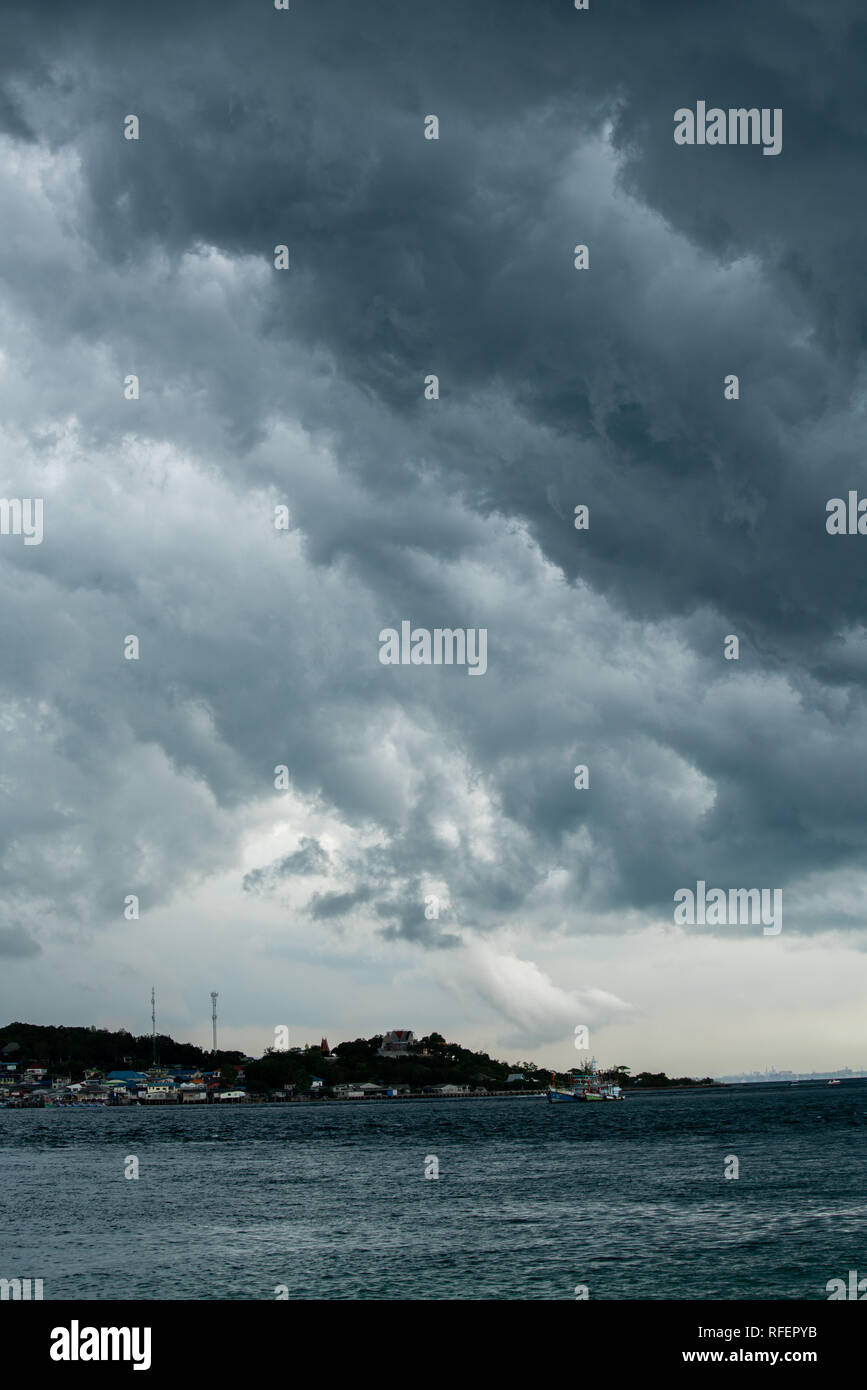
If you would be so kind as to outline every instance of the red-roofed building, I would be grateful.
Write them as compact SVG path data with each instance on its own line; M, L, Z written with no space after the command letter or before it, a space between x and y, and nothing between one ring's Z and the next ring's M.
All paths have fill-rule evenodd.
M396 1057L408 1055L414 1041L414 1035L412 1030L404 1030L400 1029L387 1032L384 1036L382 1044L378 1051L378 1055Z

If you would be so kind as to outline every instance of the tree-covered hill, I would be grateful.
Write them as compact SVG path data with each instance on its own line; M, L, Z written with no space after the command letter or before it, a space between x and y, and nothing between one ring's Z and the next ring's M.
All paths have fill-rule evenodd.
M292 1085L299 1091L309 1088L314 1077L327 1085L358 1082L405 1085L415 1090L446 1084L489 1090L540 1089L548 1084L553 1073L532 1061L502 1062L483 1052L473 1052L435 1032L414 1040L406 1056L379 1056L382 1035L342 1042L327 1056L317 1047L288 1051L267 1050L260 1059L245 1064L245 1088L260 1094ZM19 1063L19 1067L43 1065L54 1071L70 1072L77 1079L85 1069L94 1068L104 1071L124 1069L145 1070L153 1064L153 1041L150 1035L136 1036L125 1030L112 1031L90 1027L41 1026L18 1022L0 1028L0 1060ZM241 1062L244 1054L234 1051L209 1052L160 1034L155 1041L159 1066L221 1070L228 1064ZM626 1088L657 1088L713 1083L708 1077L699 1083L690 1077L670 1078L663 1073L642 1072L633 1078L628 1067L617 1066L601 1074ZM556 1080L566 1082L569 1076L560 1072ZM523 1079L508 1081L518 1073Z
M153 1065L153 1040L151 1035L136 1036L125 1030L112 1031L85 1026L74 1027L44 1026L15 1022L0 1028L0 1059L24 1065L43 1065L55 1070L77 1071L89 1068L104 1070L126 1069L143 1070ZM240 1061L243 1054L238 1052L219 1052L215 1055L189 1043L179 1043L165 1035L157 1035L155 1048L160 1066L201 1067L216 1069L225 1061Z

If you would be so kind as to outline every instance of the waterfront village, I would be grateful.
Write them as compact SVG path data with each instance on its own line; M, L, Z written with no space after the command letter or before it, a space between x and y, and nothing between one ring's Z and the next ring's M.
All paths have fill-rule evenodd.
M21 1044L6 1042L0 1050L0 1104L7 1107L86 1106L145 1104L231 1104L324 1099L351 1100L406 1097L538 1093L540 1083L522 1071L508 1069L505 1077L500 1074L504 1065L485 1059L495 1071L473 1079L487 1081L488 1085L472 1085L465 1081L433 1081L433 1075L460 1062L454 1047L436 1034L417 1040L411 1030L392 1030L378 1037L331 1049L324 1037L319 1044L266 1050L262 1058L233 1054L218 1054L219 1065L170 1063L139 1069L128 1065L117 1068L69 1066L69 1058L58 1065L47 1059L9 1057L21 1050ZM347 1071L358 1071L359 1051L371 1053L370 1064L382 1074L374 1079L337 1079ZM431 1071L431 1082L419 1084L413 1061ZM394 1076L394 1063L404 1064ZM124 1055L124 1062L133 1062L133 1055Z
M260 1058L229 1051L206 1051L192 1044L181 1044L164 1035L141 1036L92 1028L48 1027L16 1023L0 1029L0 1106L11 1108L74 1107L116 1105L187 1105L497 1096L540 1094L554 1078L554 1073L531 1062L506 1063L448 1042L438 1032L417 1038L411 1029L398 1029L330 1047L325 1037L316 1045L268 1047ZM690 1077L671 1082L666 1076L642 1073L632 1078L629 1067L616 1067L598 1074L623 1086L697 1084ZM557 1073L558 1083L586 1070L589 1060L569 1073Z

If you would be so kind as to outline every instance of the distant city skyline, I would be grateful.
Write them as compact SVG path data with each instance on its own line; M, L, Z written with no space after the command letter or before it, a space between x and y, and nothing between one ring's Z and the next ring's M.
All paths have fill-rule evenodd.
M756 1071L719 1076L714 1078L723 1081L756 1081L780 1079L780 1080L821 1079L836 1077L849 1077L856 1078L867 1077L867 1068L851 1068L847 1066L826 1071L801 1072L789 1070L771 1070L764 1072Z

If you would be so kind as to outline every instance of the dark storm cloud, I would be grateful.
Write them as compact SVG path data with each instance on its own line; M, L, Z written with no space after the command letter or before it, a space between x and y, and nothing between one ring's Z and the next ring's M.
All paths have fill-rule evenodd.
M443 930L438 924L419 917L418 902L414 901L409 906L405 914L398 916L387 926L383 928L381 934L384 940L389 941L403 940L435 950L448 950L458 948L462 943L461 937ZM394 916L387 904L385 910L379 914L386 917Z
M314 837L302 836L297 850L271 865L264 868L254 870L244 876L243 885L244 891L257 892L274 889L285 878L297 875L326 874L330 863L330 857L327 852Z
M452 949L461 945L461 937L448 930L449 910L441 911L438 900L427 895L421 882L417 879L408 878L394 897L375 903L375 910L378 917L388 924L381 929L381 934L385 940L403 939L436 949ZM424 911L419 910L424 903Z
M384 826L388 845L358 856L355 888L312 895L317 921L369 906L388 932L424 943L462 926L487 931L566 872L560 910L666 909L674 889L702 875L737 883L855 860L865 814L863 652L840 634L863 617L860 545L825 535L825 500L865 481L855 401L862 386L865 297L860 242L860 173L867 135L860 95L866 31L855 6L620 4L580 14L564 3L299 4L287 15L241 5L13 9L14 66L6 89L7 133L76 152L85 193L67 227L80 259L17 247L2 267L11 303L50 339L107 346L119 375L134 361L148 387L135 423L142 436L198 452L240 499L256 487L287 496L306 560L323 580L275 597L272 574L238 551L218 621L210 617L220 565L191 520L131 571L123 546L82 566L80 532L61 536L40 564L74 598L63 621L46 596L36 615L64 659L52 674L17 613L1 618L23 654L7 685L21 701L47 685L68 716L69 802L86 805L82 774L102 720L88 689L87 633L100 623L141 625L160 659L134 685L107 663L98 671L109 702L108 753L119 760L128 734L165 752L164 789L180 774L193 786L188 836L159 855L115 855L164 894L189 860L207 872L232 841L217 811L251 797L283 756L301 790L337 806L351 826ZM457 609L467 625L491 621L491 667L483 681L408 682L376 665L375 632L405 616L432 626ZM695 101L783 107L783 153L674 146L672 112ZM219 315L204 298L179 299L183 265L205 264L206 247L265 272ZM271 446L272 423L292 416L333 446L339 481ZM553 593L507 547L505 527L520 523L572 588ZM119 411L97 392L75 404L86 440L103 447L119 430ZM282 877L328 867L302 850L245 878L247 891L275 891ZM384 766L382 721L407 716L421 732L412 750ZM423 918L421 872L450 884L448 928ZM741 686L720 656L727 632L742 635ZM580 760L593 765L592 800L574 793L569 769ZM498 569L513 598L494 596L471 567ZM487 796L483 850L476 841L476 780ZM628 622L667 624L645 649ZM426 373L440 374L442 401L420 400ZM291 272L270 269L274 244L290 246ZM591 271L572 269L574 243L591 245ZM723 401L722 377L739 372L741 401ZM141 116L141 141L120 138L127 112ZM573 530L575 503L591 506L591 531ZM427 112L441 117L440 142L421 139ZM604 657L622 674L622 688L598 675ZM440 833L460 796L472 810ZM62 886L76 871L68 854L56 872ZM92 893L104 910L114 889L107 881ZM12 866L22 885L34 871L30 860ZM72 409L58 380L54 410Z
M310 899L309 910L311 917L315 920L328 920L343 917L354 908L371 900L373 890L365 884L353 890L342 892L314 893Z
M814 469L790 456L794 437L844 402L861 347L864 303L857 200L851 196L865 136L854 113L865 43L863 25L802 6L614 6L589 18L558 4L439 6L431 45L424 6L382 4L359 12L357 5L323 5L291 15L291 43L280 35L281 15L238 10L157 10L104 32L94 6L73 26L73 54L89 78L78 91L55 75L44 91L48 134L61 141L74 132L92 198L88 234L101 255L127 266L149 245L177 254L202 242L268 260L277 241L289 244L293 275L274 278L269 333L327 347L344 377L375 396L416 440L416 450L370 455L342 424L344 462L383 498L430 462L481 511L521 515L552 559L641 612L687 611L711 603L779 653L834 663L824 641L828 627L860 613L860 566L852 547L833 547L824 533L824 501L864 471L848 440ZM724 280L699 321L674 302L648 304L659 248L596 225L592 191L563 181L572 151L610 115L628 183L678 231L725 260L753 254L780 288L774 322L759 301L732 320ZM782 156L767 160L755 149L682 149L671 138L673 109L703 93L711 100L783 106L786 134ZM496 383L536 426L546 426L532 453L510 459L496 430L472 444L449 410ZM277 402L220 381L222 402L242 443L255 438L254 416ZM594 503L594 526L579 552L568 524L580 461L581 495ZM438 431L421 414L419 382L430 369L440 373L444 399ZM736 368L742 376L743 401L734 409L722 399L722 375ZM119 120L128 107L142 115L140 143L119 140ZM590 276L572 270L571 244L593 241ZM440 111L440 143L421 141L421 116ZM177 42L173 58L154 71L168 28ZM828 196L803 209L803 188L827 187Z

